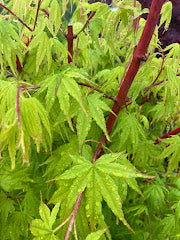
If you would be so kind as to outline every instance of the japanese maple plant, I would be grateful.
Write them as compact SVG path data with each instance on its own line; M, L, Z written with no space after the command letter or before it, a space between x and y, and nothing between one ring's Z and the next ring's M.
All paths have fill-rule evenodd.
M172 3L164 0L153 0L150 9L141 9L140 3L135 0L115 0L116 11L112 11L103 1L91 4L86 1L48 0L23 1L17 0L4 1L0 3L1 10L0 21L0 234L0 240L21 239L51 240L72 239L86 240L111 239L117 240L142 239L180 239L180 174L179 170L180 152L180 46L176 42L163 49L157 33L160 27L167 31L171 20L172 10ZM148 13L147 21L141 17L143 13ZM67 21L68 12L72 12L70 22Z

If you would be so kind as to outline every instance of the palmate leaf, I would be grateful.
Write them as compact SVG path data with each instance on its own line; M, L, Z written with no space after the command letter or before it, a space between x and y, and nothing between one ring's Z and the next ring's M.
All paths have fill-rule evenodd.
M72 131L74 131L74 130L71 119L70 110L70 102L69 95L64 85L64 84L61 83L58 89L57 94L58 99L60 104L61 109L65 115L69 125Z
M12 165L12 170L15 166L15 160L16 152L20 147L23 158L23 163L29 163L29 158L30 138L33 138L37 146L37 150L40 151L40 143L42 143L47 152L47 144L51 149L51 134L49 122L47 116L43 107L37 99L24 99L20 98L20 119L22 128L19 129L16 117L16 113L15 102L13 107L5 114L4 121L4 127L1 133L0 145L1 143L3 149L7 144L8 148L11 159Z
M127 185L128 184L139 193L141 193L134 178L138 177L149 178L154 178L151 176L145 175L137 172L135 168L127 161L127 167L125 161L121 165L117 160L121 154L108 154L103 156L93 164L87 159L81 156L71 156L74 163L77 164L70 169L65 171L63 174L55 179L68 180L72 180L72 184L70 187L69 192L66 191L67 196L64 200L65 204L68 209L72 208L78 196L81 192L85 190L86 203L85 208L87 217L90 223L91 228L95 229L96 225L99 224L99 220L102 216L102 199L104 199L109 207L112 211L129 229L133 231L125 219L122 209L122 202L120 194L121 194L124 201L124 192L119 190L117 185L113 178L116 177L120 178L122 180L121 184ZM126 182L126 180L131 178L135 181ZM105 164L103 164L103 159L105 160ZM117 161L117 163L113 163L113 161ZM127 156L125 154L124 158ZM131 185L135 184L135 186Z
M8 21L0 19L0 60L0 64L3 69L4 60L7 61L8 64L15 75L17 74L16 65L16 54L19 55L18 51L19 51L20 47L24 47L23 44L18 35L15 31L13 27ZM20 56L19 57L19 59L21 59Z
M92 37L92 38L96 43L97 45L98 43L99 33L103 31L102 23L103 23L102 19L98 18L97 18L92 21L90 21L89 27Z
M81 151L83 144L87 136L91 126L92 118L89 112L87 104L87 100L85 98L84 100L84 104L87 111L88 115L85 114L82 110L83 109L79 109L79 111L77 117L77 123L76 125L78 138L79 146L79 151Z
M12 81L10 82L5 81L1 80L0 83L0 113L1 111L0 117L0 121L3 121L9 109L15 108L16 101L17 89L17 84L14 80L16 79L12 79Z
M90 224L90 228L93 230L95 230L95 228L98 222L99 222L99 218L102 214L102 203L101 205L102 200L102 196L97 186L97 182L95 176L95 170L93 170L90 175L89 182L87 185L86 192L85 190L86 204L85 208L86 210L86 215L88 219Z
M15 210L14 204L15 206L15 204L13 200L7 197L7 195L3 192L1 190L0 195L0 218L1 224L7 223L6 222L9 214L13 213Z
M20 169L16 168L13 170L10 169L10 167L5 169L3 168L1 169L0 174L0 186L4 191L8 192L20 189L24 189L27 185L27 184L32 182L32 178L31 180L29 177L28 169L27 168L23 168L21 167Z
M162 6L161 13L161 17L159 27L165 22L164 30L168 29L169 25L171 21L172 13L172 4L171 2L167 2Z
M30 52L33 48L37 48L36 59L36 72L38 72L41 64L45 57L46 56L48 64L48 69L50 69L51 65L51 60L52 62L51 55L52 40L48 38L47 33L43 31L39 33L33 38L33 39L30 43L28 49Z
M156 184L155 184L151 186L144 192L144 194L148 201L151 207L151 209L155 209L156 211L158 210L162 210L164 206L165 202L165 196L164 191L166 191L166 188L160 185Z
M150 165L155 163L155 159L157 161L155 158L160 152L160 150L157 145L156 146L152 140L143 139L145 140L143 141L140 140L138 146L136 153L136 155L132 157L134 158L133 163L136 165L134 166L143 167L145 169Z
M90 169L88 172L88 170L78 175L78 176L74 181L69 190L68 197L67 195L67 199L66 202L67 200L66 208L69 209L73 208L73 206L75 203L79 194L84 191L89 181L90 177Z
M39 212L41 219L36 219L31 222L30 229L31 233L35 236L41 236L41 239L56 239L56 237L53 233L52 231L52 227L56 219L57 214L59 210L60 203L57 203L51 212L47 205L42 202L41 202L39 210Z
M74 166L70 169L64 172L61 176L56 178L56 180L61 179L67 179L67 180L76 178L76 177L80 176L85 173L86 173L90 170L91 166L91 163L88 164L84 163L85 164L81 164Z
M83 110L86 115L87 115L87 113L84 106L82 99L82 95L79 87L75 80L73 78L65 77L63 78L62 78L61 82L64 86L65 87L67 92L77 101Z
M78 239L85 239L87 235L90 231L89 223L87 218L86 216L86 212L85 207L86 201L84 197L82 197L81 203L78 209L76 217L76 226L78 234Z
M79 154L78 153L78 146L77 137L74 137L69 140L69 143L64 144L62 145L54 151L53 150L53 154L43 163L47 165L46 170L46 171L44 175L49 177L51 179L58 175L62 174L63 172L69 168L72 164L72 160L71 155Z
M97 171L99 170L95 171L95 178L98 184L99 189L101 193L101 194L109 207L115 215L116 216L123 222L125 226L127 226L129 230L133 231L132 229L125 219L124 216L122 209L122 202L120 197L118 193L118 188L111 177L108 175L103 173L103 171Z
M49 23L48 27L54 37L55 37L57 33L59 30L61 23L61 12L60 7L57 0L53 0L51 4L50 10L49 13ZM54 26L54 30L53 28Z
M49 204L53 204L51 203L55 204L59 202L61 203L67 200L67 198L69 191L70 187L72 186L73 180L67 180L69 181L63 180L58 180L59 187L58 188L54 193L49 202L47 203Z
M180 44L178 43L174 43L169 45L164 49L164 51L168 51L169 49L169 54L168 52L167 57L172 59L172 61L175 61L177 59L179 62L180 50Z
M78 137L79 143L79 150L81 150L83 144L87 136L91 126L92 119L90 115L87 116L82 110L79 110L79 113L77 119L77 125L76 125Z
M124 152L120 153L113 153L102 155L98 160L98 164L105 164L103 165L111 163L115 161L120 158L120 157L123 153Z
M83 164L77 165L66 171L60 176L57 179L67 180L72 179L74 178L73 182L68 186L68 190L65 193L66 195L67 194L64 200L65 202L66 207L66 211L72 208L79 194L84 191L89 181L90 175L91 164L89 161L89 164ZM63 193L61 190L57 190L54 195L58 195L61 191ZM54 201L56 198L57 197L53 195L51 201Z
M47 93L45 98L46 100L46 107L47 111L50 111L54 103L55 99L55 93L57 86L57 77L58 76L54 75L52 76L44 81L43 80L43 84L42 88L43 86L42 92L46 87L47 89Z
M7 111L4 117L3 126L1 131L0 132L0 141L1 151L3 151L7 145L9 153L9 154L11 161L11 168L14 169L15 167L15 160L17 148L17 140L19 135L19 131L17 121L15 118L15 109L14 107Z
M100 94L95 94L97 93L89 95L87 99L89 104L89 111L92 117L105 134L107 139L110 140L106 127L104 115L102 110L108 111L112 111L111 110L103 101L98 98L100 98Z
M11 168L14 169L15 167L15 163L16 147L16 140L17 130L17 126L14 126L11 130L11 134L8 139L8 147L9 153L11 160Z
M146 178L155 178L152 176L146 175L132 169L126 166L122 165L118 163L114 163L106 164L98 163L98 160L95 164L97 169L98 169L110 175L112 175L116 177L133 178L139 177Z
M14 1L9 1L8 3L8 7L10 7L10 10L12 6L12 11L18 16L22 19L23 19L23 17L27 15L28 11L32 8L29 7L32 1L30 0L24 0L22 5L21 2L22 4L21 0L12 0ZM37 2L36 0L35 2Z
M120 141L121 145L124 145L128 147L126 148L130 147L130 152L131 150L133 154L134 155L137 150L139 139L139 137L143 137L144 139L144 133L141 125L138 121L134 114L127 114L123 115L123 121L119 121L117 125L115 131L114 129L113 136L121 130ZM132 150L131 149L132 147Z
M168 167L167 171L166 175L167 175L175 169L179 168L178 167L178 163L180 162L180 136L171 136L171 138L167 139L160 140L165 143L170 144L169 146L165 148L163 152L162 152L158 158L163 159L165 159L167 156L169 159Z
M53 74L53 75L48 76L46 79L41 82L41 87L38 91L39 94L43 93L41 92L45 92L47 91L45 99L46 101L46 110L49 112L51 109L55 101L56 97L56 92L58 89L59 83L59 79L57 74Z
M50 124L46 113L44 108L40 102L39 102L36 98L33 97L29 98L24 98L20 99L20 111L21 121L23 129L23 131L28 133L35 141L42 142L45 147L46 147L46 141L50 148L51 146L51 135ZM45 130L48 134L48 138L45 139L43 136L45 134L44 131ZM43 126L44 128L45 129L43 131Z
M107 229L101 229L103 230L99 230L95 232L88 235L85 240L93 240L91 239L96 240L100 239L100 237L104 234Z
M23 236L26 240L27 236L28 223L28 219L29 220L27 215L22 211L15 211L14 213L9 216L8 223L9 227L8 225L8 229L12 234L13 232L13 237L16 237L14 238L19 239ZM19 228L16 227L19 226ZM11 234L10 236L12 236ZM22 230L19 230L20 229Z
M176 223L176 219L175 215L171 214L168 214L165 218L161 220L161 225L160 223L161 230L159 234L162 240L163 239L168 239L169 236L174 236L173 240L174 239L177 240L179 239L175 237L178 232L177 229L177 224L179 223Z

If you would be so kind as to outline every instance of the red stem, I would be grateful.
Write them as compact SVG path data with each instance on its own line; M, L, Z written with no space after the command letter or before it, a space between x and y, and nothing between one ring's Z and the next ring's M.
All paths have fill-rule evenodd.
M82 199L83 193L84 192L80 193L77 199L76 203L72 212L72 217L69 224L68 229L65 236L64 240L68 240L73 226L76 216L78 209Z
M96 11L95 11L91 12L91 13L89 17L84 25L80 31L75 35L76 37L86 28L90 21L94 16L96 13ZM101 0L101 3L105 2L103 1L105 0Z
M41 0L39 0L38 3L38 7L37 8L35 20L33 30L34 32L35 28L36 25L39 12L41 3Z
M16 18L27 28L32 32L34 30L32 29L22 20L14 13L8 8L4 5L1 3L0 2L0 6L1 6L9 12L12 14L10 15L12 15Z
M157 23L159 19L160 13L162 6L165 1L166 0L158 0L160 1L153 0L151 6L145 26L142 35L135 51L134 54L133 58L127 73L118 93L117 98L117 102L115 102L112 108L112 110L115 114L110 113L106 123L106 127L109 135L111 132L117 117L121 108L124 104L126 100L127 94L136 75L139 69L140 65L144 58L150 42L154 32ZM97 149L101 149L101 147L103 143L103 141L101 141ZM103 135L102 139L106 139ZM96 154L96 158L98 156L97 152ZM95 158L95 154L93 158L94 160Z
M21 73L23 68L23 67L20 62L19 58L16 54L16 67L19 73Z
M133 58L127 73L119 91L117 97L117 103L114 104L112 110L117 116L119 112L124 103L125 103L127 94L134 79L139 69L141 61L145 55L147 50L155 28L158 21L161 9L164 2L164 0L158 0L160 1L153 0L148 17L147 21L145 26L140 40L135 51ZM113 114L111 112L106 123L108 133L110 134L114 125L114 123L117 117Z
M153 0L148 17L147 21L145 26L140 40L135 51L132 61L127 73L118 93L117 98L117 102L114 103L112 110L117 116L121 108L126 101L127 94L132 83L137 73L140 66L140 64L143 60L151 39L154 32L155 27L158 21L160 13L162 6L165 1L166 0L158 0L160 1ZM72 217L65 236L65 240L68 240L71 232L72 228L82 197L83 193L79 195L72 213L73 213L73 217ZM107 120L106 127L109 134L110 134L114 125L115 121L117 117L113 115L111 112ZM106 139L106 138L103 134L103 136L99 144L92 160L93 162L96 161L97 157L98 157L98 153L101 149L103 143ZM85 26L79 33L84 29L90 20L95 14L97 12L92 12L89 18L86 22L84 26ZM71 33L71 36L73 41L73 33ZM69 27L68 29L68 34L69 36ZM68 42L68 48L69 46L69 40ZM68 58L68 64L69 62L69 56Z
M68 63L74 62L73 61L73 38L74 40L73 32L73 28L72 24L69 24L68 27L67 42L68 40L68 49L69 53L68 58Z
M113 100L115 103L117 101L116 98L107 94L101 90L97 88L92 85L87 84L85 83L77 82L78 85L84 86L92 89L98 92L103 94L103 97Z
M180 134L180 127L179 127L174 130L165 134L166 135L161 136L160 139L168 138L169 136L178 134L179 132ZM156 139L154 144L158 144L159 143L159 139Z

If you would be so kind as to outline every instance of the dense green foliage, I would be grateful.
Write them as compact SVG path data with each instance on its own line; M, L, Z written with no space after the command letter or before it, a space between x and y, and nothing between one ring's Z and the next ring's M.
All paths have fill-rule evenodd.
M133 8L134 1L117 1L118 11L112 12L106 4L75 3L77 7L71 19L74 34L80 32L74 40L74 54L73 63L68 64L67 40L64 36L68 25L65 19L65 14L68 10L66 0L45 0L41 3L36 26L35 23L38 1L23 0L0 1L26 23L30 30L5 9L1 12L0 19L0 173L0 240L22 240L26 239L47 240L64 239L75 203L79 194L83 194L70 239L93 240L100 239L127 240L131 239L176 240L180 239L180 174L179 170L180 152L180 134L169 138L156 140L161 136L180 126L180 45L175 43L162 50L158 37L158 29L164 22L167 29L171 18L171 3L167 2L163 7L160 23L156 28L148 50L148 58L141 66L131 86L126 104L120 111L110 137L106 128L106 120L122 82L134 50L140 38L145 22L144 18L140 18L138 32L134 32L134 20L148 9L141 10L140 4ZM91 162L103 132L108 140L107 145L103 144L103 152L98 160ZM90 11L97 11L88 26L81 32ZM159 49L160 58L156 58L155 49Z

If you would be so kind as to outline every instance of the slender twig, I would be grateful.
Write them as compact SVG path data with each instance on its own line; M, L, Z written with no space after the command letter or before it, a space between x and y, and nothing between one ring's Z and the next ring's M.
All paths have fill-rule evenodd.
M16 67L19 73L21 73L23 68L23 67L20 62L19 58L16 54Z
M143 91L144 92L145 92L154 87L159 85L165 81L163 80L160 81L156 83L153 83L149 86L144 88Z
M156 139L154 144L157 144L161 141L158 139L163 139L167 138L172 135L176 135L176 134L180 133L180 127L179 127L175 129L174 130L169 132L157 139Z
M35 29L36 25L39 12L41 3L43 1L39 0L38 3L37 12L36 10L36 15L34 23L33 32Z
M103 94L104 97L112 100L115 102L117 101L116 98L107 94L101 90L91 85L85 83L77 82L79 86L80 85L85 86L94 90L98 92Z
M68 58L68 63L74 62L73 61L73 38L74 40L73 32L73 28L72 24L68 24L68 33L66 39L67 37L68 45L68 53L69 51Z
M163 69L165 58L164 54L163 53L162 59L161 68L157 76L153 82L153 84L157 81L163 70Z
M55 229L51 232L54 233L58 231L61 227L65 225L65 223L66 223L71 219L72 215L72 213L66 220Z
M10 13L12 14L10 15L12 15L20 21L18 22L20 22L28 29L32 32L34 30L31 28L22 20L14 13L8 8L4 5L1 3L0 2L0 6L1 6L5 9Z
M84 192L80 193L75 204L74 208L72 212L72 216L67 230L64 240L68 240L73 226L76 216L78 209L82 199L83 193Z
M49 18L49 12L48 11L44 9L40 9L43 13L44 11L45 17ZM60 27L59 30L66 38L67 36L67 35Z
M75 35L77 37L83 30L84 32L84 30L87 26L92 18L93 18L96 13L96 11L92 11L89 17L84 25L80 31ZM105 2L103 1L105 0L101 0L101 3Z
M74 235L76 240L78 240L77 232L76 225L76 220L75 218L74 225Z
M20 113L20 107L19 100L21 89L21 87L18 83L18 89L16 99L16 111L18 122L19 128L21 126Z
M41 85L35 85L28 87L27 87L23 85L22 87L28 90L30 90L37 89L41 87Z
M62 34L66 37L67 37L67 35L61 28L59 29Z
M97 148L95 153L94 154L92 161L93 162L95 162L97 160L99 153L102 148L102 146L104 142L106 139L105 133L104 135L103 133L103 137L102 137L100 142Z
M99 144L101 142L91 139L87 139L89 140L85 140L85 142L95 142ZM104 145L102 145L102 147L109 151L111 153L113 153L113 151L112 151L107 147Z
M152 86L157 86L155 84L161 74L163 70L164 63L165 59L164 53L163 52L161 67L159 72L155 79L151 85ZM153 92L150 92L149 95L142 99L141 103L139 104L142 105L146 102L149 101L153 94ZM147 90L144 90L145 92L150 89L145 89ZM161 84L161 81L160 82Z

